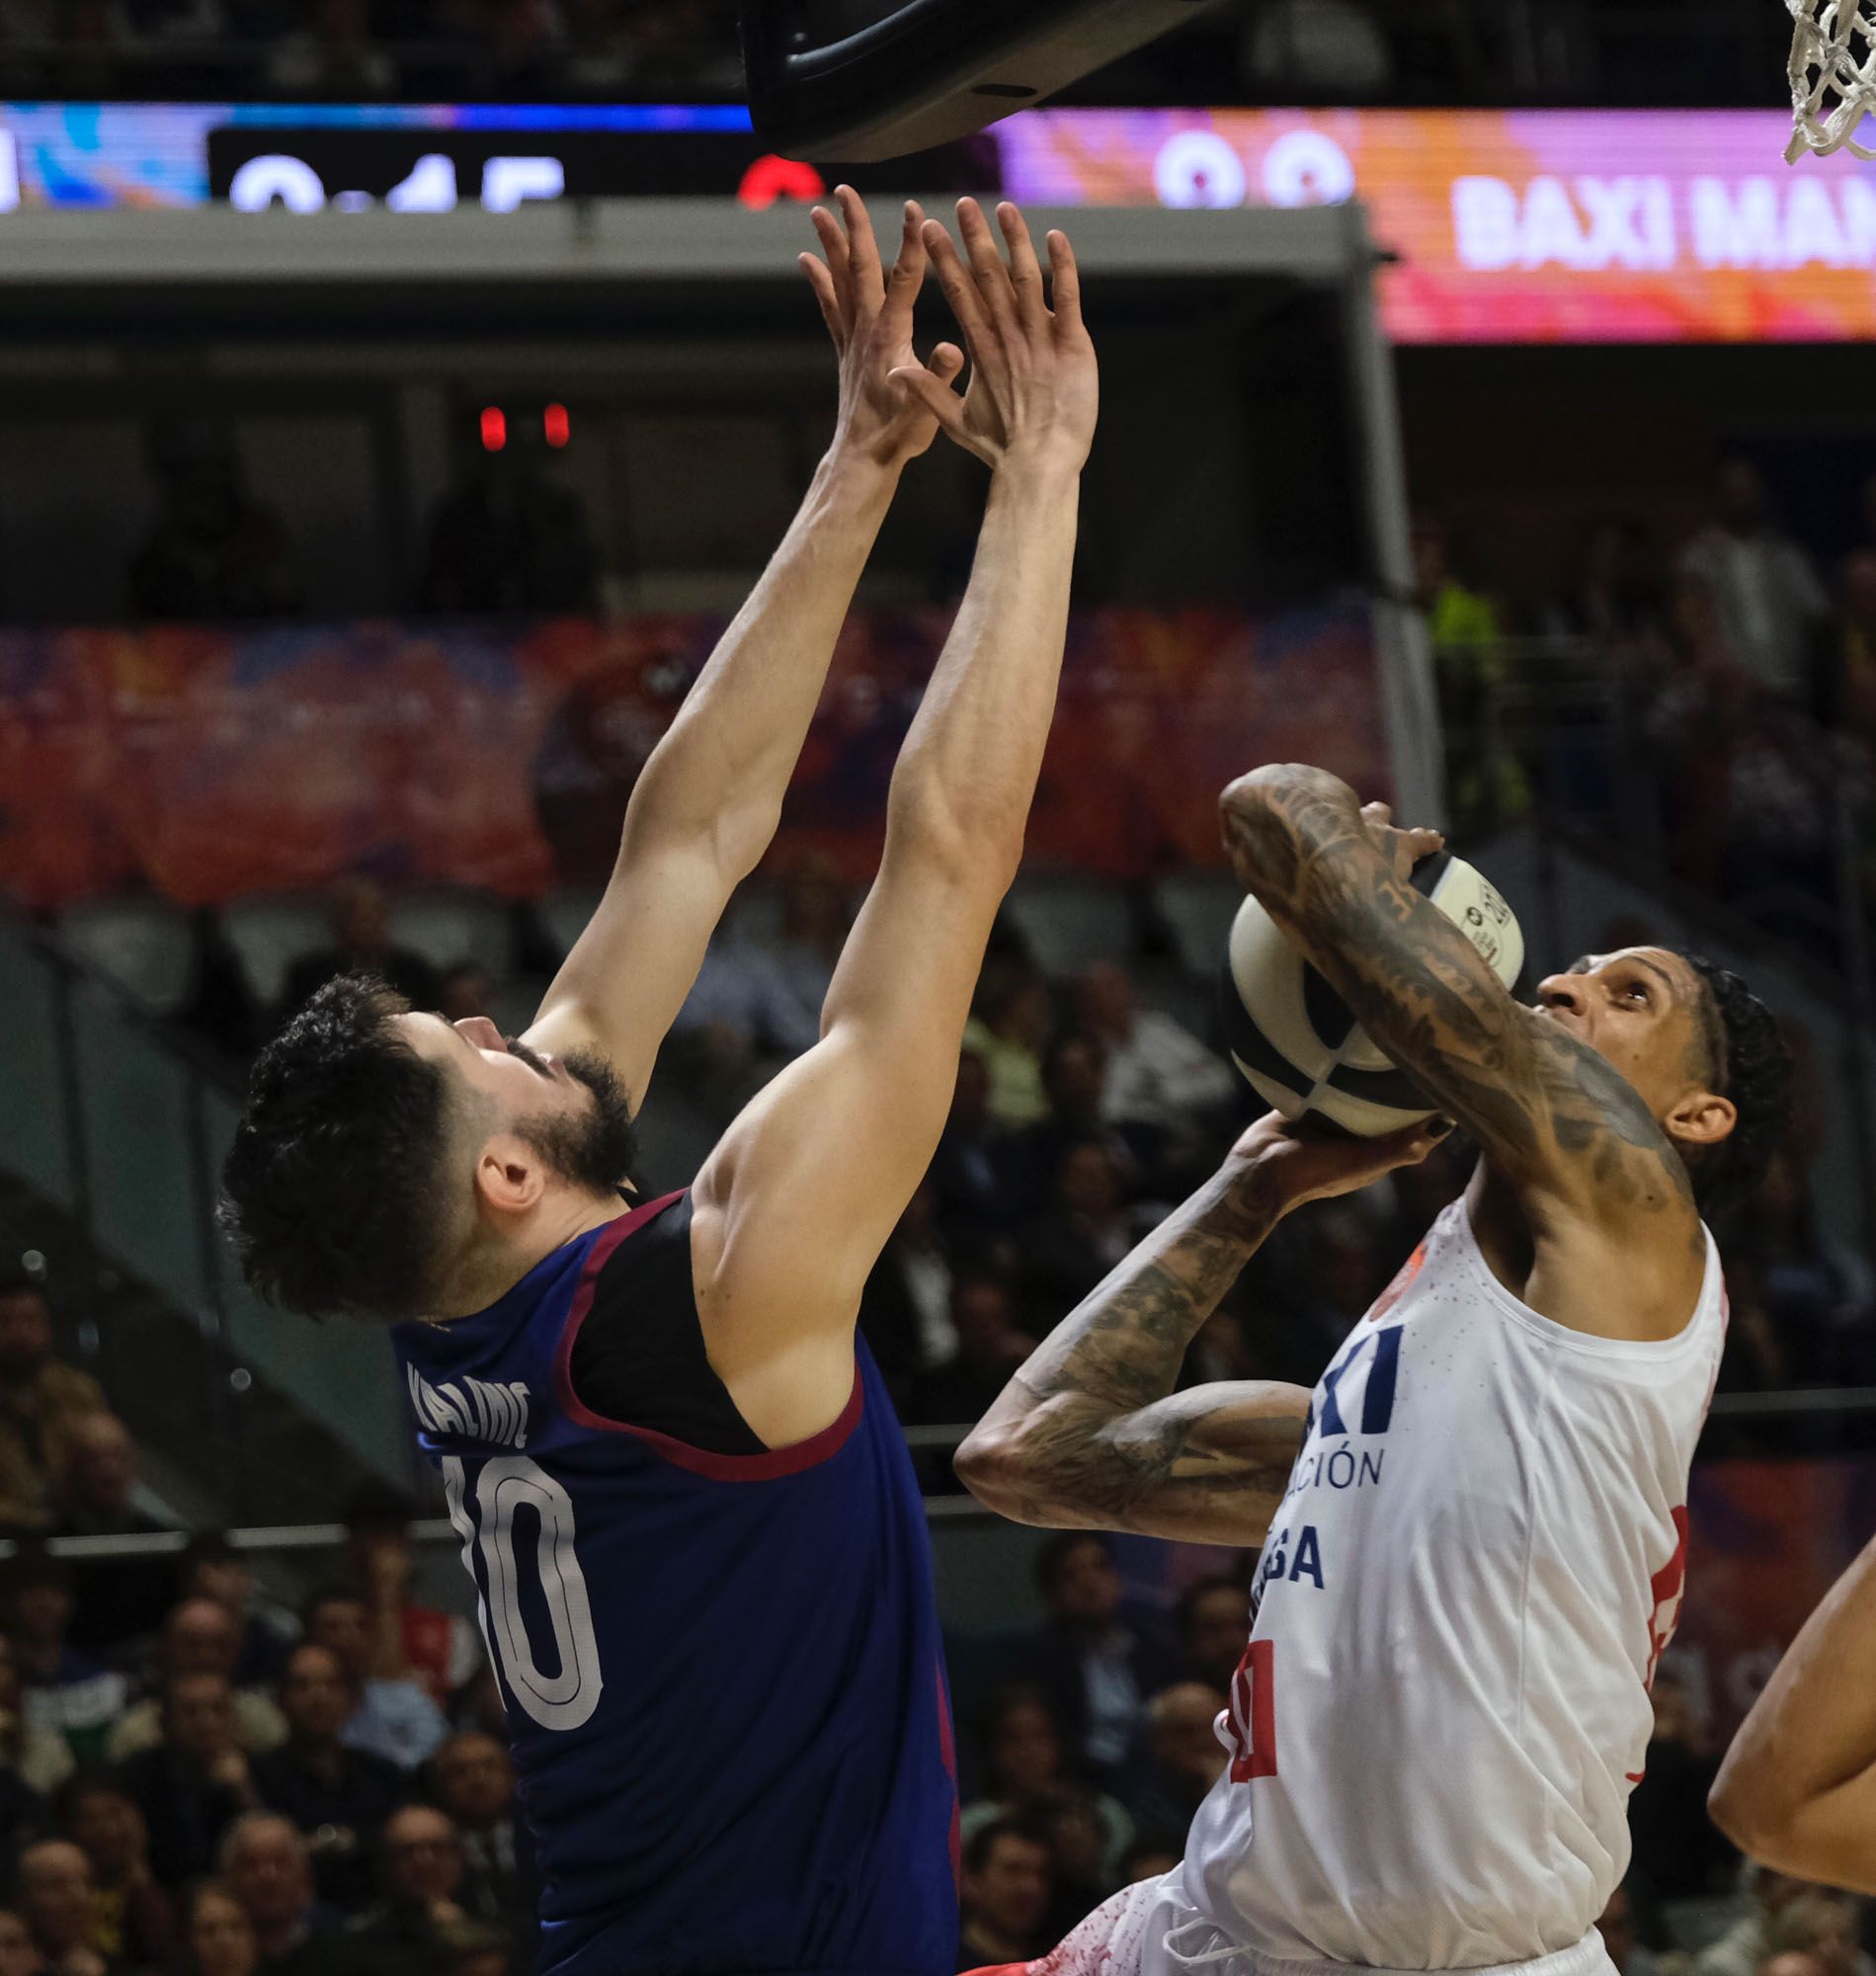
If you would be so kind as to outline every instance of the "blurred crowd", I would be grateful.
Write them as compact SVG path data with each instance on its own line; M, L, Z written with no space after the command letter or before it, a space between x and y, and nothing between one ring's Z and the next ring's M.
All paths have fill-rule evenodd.
M246 1556L218 1535L197 1535L182 1553L71 1563L29 1535L0 1566L0 1971L16 1976L518 1976L530 1967L535 1904L530 1844L519 1815L498 1694L473 1626L413 1599L407 1505L370 1487L347 1504L344 1569L287 1614L259 1594ZM82 1376L46 1358L28 1383L46 1394L44 1409L10 1451L37 1444L55 1475L62 1452L116 1422L86 1401ZM142 1526L121 1493L115 1512L89 1502L77 1520L67 1491L27 1458L16 1465L11 1518L121 1534ZM33 1327L19 1317L36 1292L7 1292L9 1353Z
M739 93L741 81L734 0L0 0L0 87L10 96L114 96L138 76L160 75L165 92L186 95L208 92L309 99L435 101L458 95L604 99L640 96L721 96Z
M6 0L0 7L0 80L11 94L120 95L136 74L160 73L168 91L364 99L442 100L458 93L546 98L736 96L742 92L734 0ZM1668 72L1649 51L1669 15L1618 0L1555 0L1543 9L1451 0L1231 0L1199 11L1191 29L1149 46L1104 73L1090 93L1113 102L1567 102L1755 101L1783 58L1778 24L1761 7L1710 7L1706 35Z
M1664 540L1640 519L1610 514L1587 523L1568 578L1549 598L1510 598L1496 587L1461 535L1431 516L1415 533L1418 593L1432 634L1446 725L1452 799L1461 829L1511 821L1537 807L1615 824L1631 849L1656 853L1672 876L1706 894L1746 905L1773 930L1841 964L1844 943L1833 915L1846 889L1868 910L1876 897L1876 478L1860 492L1857 542L1829 570L1785 526L1757 467L1735 457L1719 470L1710 522L1680 542Z

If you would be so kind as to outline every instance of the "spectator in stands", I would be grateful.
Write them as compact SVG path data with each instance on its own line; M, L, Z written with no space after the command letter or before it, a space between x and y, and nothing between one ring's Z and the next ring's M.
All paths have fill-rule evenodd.
M498 1927L469 1918L441 1925L436 1931L438 1959L434 1965L438 1976L518 1976L518 1966L512 1941Z
M1038 1214L1048 1207L1052 1184L1071 1145L1090 1140L1104 1142L1129 1195L1137 1191L1138 1167L1127 1143L1104 1118L1105 1050L1100 1039L1085 1031L1064 1031L1056 1036L1043 1056L1042 1073L1047 1112L1042 1119L1007 1135L1000 1161L1010 1212L1019 1216Z
M1839 585L1837 673L1830 710L1846 729L1866 743L1876 743L1876 547L1862 547L1844 560Z
M1812 706L1816 691L1819 638L1831 608L1822 582L1808 555L1785 534L1772 509L1763 477L1750 461L1736 456L1721 463L1716 521L1692 539L1681 553L1682 568L1704 582L1715 604L1720 633L1758 686L1798 705Z
M440 986L435 969L422 955L391 944L388 903L382 887L366 876L351 876L334 887L330 909L333 945L301 956L288 970L283 1001L283 1018L297 1012L323 986L338 975L356 972L376 975L419 1010L436 1009L440 999Z
M55 1358L50 1312L39 1282L21 1272L0 1276L0 1529L41 1529L50 1523L52 1476L71 1425L85 1414L106 1409L104 1394L94 1377Z
M307 25L274 43L265 71L268 88L281 95L327 98L343 102L387 97L396 91L398 75L395 62L372 39L367 0L314 0Z
M859 1326L897 1403L906 1406L918 1374L950 1360L957 1349L957 1333L950 1314L954 1267L936 1224L937 1192L929 1178L913 1195L866 1281L859 1310Z
M982 1796L961 1811L960 1831L964 1838L998 1819L1032 1810L1042 1815L1042 1799L1055 1806L1073 1801L1091 1810L1101 1833L1101 1860L1116 1855L1132 1835L1132 1820L1117 1799L1080 1787L1067 1774L1060 1731L1043 1694L1033 1687L1007 1688L993 1699L983 1719L981 1759Z
M1134 1235L1126 1208L1127 1174L1108 1134L1067 1140L1059 1151L1050 1189L1050 1204L1026 1223L1018 1240L1024 1313L1032 1329L1042 1337L1106 1276L1133 1246Z
M286 1736L286 1724L273 1698L262 1689L233 1687L239 1667L241 1632L225 1606L207 1598L185 1598L166 1614L158 1641L150 1694L127 1711L111 1732L106 1752L112 1762L122 1762L155 1746L161 1738L160 1695L169 1683L196 1674L209 1674L228 1681L232 1689L237 1747L254 1756L278 1748Z
M1119 1886L1110 1864L1133 1835L1132 1818L1113 1800L1101 1798L1084 1786L1064 1781L1037 1794L1024 1806L1023 1816L1039 1823L1049 1836L1053 1900L1044 1928L1044 1940L1059 1940Z
M990 1110L991 1076L984 1056L968 1047L961 1050L951 1109L928 1177L937 1194L937 1217L947 1241L953 1248L981 1253L1007 1221L1009 1212L996 1154L997 1133Z
M1660 624L1663 602L1648 532L1640 524L1607 515L1592 518L1581 532L1564 590L1550 613L1550 628L1566 635L1592 638L1609 644L1641 638Z
M309 1845L289 1820L271 1812L249 1812L238 1819L221 1838L218 1862L222 1876L233 1889L252 1922L261 1950L259 1976L340 1976L348 1968L331 1914L316 1904Z
M315 1845L315 1867L320 1898L339 1912L358 1913L370 1899L369 1852L388 1814L409 1793L402 1771L383 1757L346 1744L346 1733L358 1710L357 1673L332 1650L310 1637L291 1652L281 1684L280 1701L287 1726L286 1742L252 1767L258 1801L290 1819Z
M1142 1831L1122 1853L1117 1865L1116 1878L1121 1886L1132 1885L1143 1879L1161 1877L1182 1863L1184 1844L1160 1832Z
M1097 1532L1069 1531L1049 1537L1036 1556L1036 1579L1048 1611L1047 1623L1028 1651L1029 1668L1080 1768L1094 1780L1107 1785L1121 1776L1147 1698L1174 1677L1171 1656L1124 1607L1122 1585L1106 1537Z
M112 1536L154 1533L166 1526L137 1506L140 1452L130 1430L114 1414L100 1410L77 1417L65 1434L54 1479L54 1529L59 1535ZM107 1653L133 1641L144 1642L156 1631L172 1602L175 1572L172 1560L162 1557L123 1557L89 1561L76 1580L72 1640L78 1647Z
M1768 1952L1754 1965L1754 1976L1827 1976L1826 1964L1821 1956L1807 1949L1786 1949Z
M1635 1927L1632 1896L1624 1884L1612 1893L1596 1926L1618 1976L1662 1976L1661 1966L1654 1953L1641 1942Z
M989 1113L998 1126L1010 1130L1036 1123L1048 1110L1042 1079L1041 1054L1054 1025L1054 1009L1046 980L1032 962L1017 951L990 954L980 978L973 1015L964 1032L964 1047L982 1059L990 1075Z
M277 515L251 495L232 436L210 424L183 419L163 419L152 426L148 459L158 487L158 511L152 530L130 566L129 587L132 612L143 619L201 621L280 618L298 612L304 595L293 549Z
M1738 1869L1738 1855L1706 1814L1706 1803L1718 1771L1718 1761L1707 1752L1688 1688L1671 1666L1658 1668L1652 1691L1654 1722L1643 1774L1629 1801L1634 1859L1655 1900L1675 1901L1722 1893Z
M45 1976L46 1964L23 1918L13 1911L0 1909L0 1976Z
M238 1642L236 1659L231 1673L239 1693L272 1686L279 1678L295 1633L289 1618L258 1598L252 1572L243 1553L234 1548L223 1532L197 1534L183 1554L177 1573L178 1601L207 1600L221 1606L236 1626Z
M35 1546L26 1548L0 1566L0 1632L6 1635L22 1688L23 1707L28 1719L62 1736L74 1761L81 1764L102 1758L110 1731L126 1706L130 1688L126 1678L71 1646L68 1637L75 1606L71 1567Z
M19 1912L44 1964L46 1976L117 1976L113 1965L100 1951L92 1938L95 1888L89 1862L81 1849L68 1841L53 1839L35 1844L22 1852L17 1871Z
M92 1942L109 1960L140 1968L169 1960L176 1943L175 1920L168 1897L156 1881L149 1861L149 1835L141 1813L129 1795L107 1774L93 1773L74 1776L58 1794L55 1809L57 1830L80 1847L90 1862L95 1887Z
M989 1965L1021 1963L1044 1950L1046 1926L1053 1902L1052 1859L1049 1833L1039 1823L1008 1817L984 1825L962 1849L960 1971Z
M50 1797L73 1771L74 1762L64 1738L55 1728L34 1717L27 1707L22 1680L10 1640L0 1633L0 1802L15 1804L21 1791L34 1800ZM5 1812L0 1812L0 1834L7 1829ZM0 1857L5 1853L5 1841L0 1837Z
M601 100L615 100L625 93L634 65L634 43L614 0L563 0L567 41L561 67L561 78L568 95Z
M356 1707L342 1738L348 1747L380 1757L407 1770L428 1760L447 1737L449 1725L423 1682L414 1676L381 1676L373 1672L378 1642L373 1639L370 1622L371 1602L365 1593L338 1586L314 1596L304 1612L304 1638L333 1652L354 1683Z
M1146 1709L1145 1754L1123 1795L1141 1826L1183 1835L1225 1765L1225 1753L1214 1732L1215 1719L1226 1704L1226 1692L1195 1682L1180 1682L1153 1695Z
M381 1900L348 1930L347 1945L358 1976L402 1976L414 1967L423 1968L438 1959L441 1929L466 1918L457 1898L465 1871L461 1844L452 1820L445 1813L428 1805L410 1804L395 1812L384 1826L378 1849Z
M952 1356L914 1381L907 1405L908 1421L925 1425L974 1424L995 1400L1011 1376L1035 1348L1035 1338L1018 1327L1015 1300L1007 1283L984 1273L953 1276L950 1289L949 1320L956 1342Z
M463 1850L464 1877L458 1898L465 1911L521 1936L532 1934L536 1904L533 1855L526 1825L519 1816L514 1770L506 1745L496 1736L470 1730L451 1737L431 1760L430 1770L437 1804L454 1823Z
M1447 739L1450 802L1458 818L1475 825L1517 817L1529 807L1531 792L1522 765L1507 746L1486 744L1496 730L1491 703L1505 677L1501 609L1467 568L1469 559L1444 523L1425 515L1415 522L1412 538L1417 602L1425 615L1432 646L1442 720Z
M233 1689L225 1674L200 1672L172 1677L164 1684L160 1697L161 1741L128 1760L118 1772L123 1787L142 1815L149 1835L150 1867L159 1885L172 1892L211 1867L218 1835L231 1819L258 1803L248 1760L237 1739Z
M1858 1909L1849 1896L1813 1887L1786 1905L1767 1929L1766 1956L1779 1956L1795 1952L1815 1957L1826 1976L1870 1976L1871 1960L1858 1943Z
M1167 1013L1141 1007L1132 977L1118 963L1103 961L1089 965L1076 984L1076 1011L1082 1029L1100 1038L1107 1053L1101 1108L1104 1118L1128 1133L1142 1157L1156 1157L1192 1133L1196 1122L1225 1110L1238 1095L1239 1084L1222 1058Z
M1808 1890L1806 1881L1754 1863L1748 1866L1745 1878L1746 1905L1738 1920L1717 1939L1697 1953L1694 1963L1695 1976L1754 1976L1766 1950L1770 1929L1784 1909Z
M473 1674L484 1654L475 1626L462 1618L421 1604L410 1596L416 1566L408 1533L415 1509L401 1493L375 1481L367 1481L352 1493L343 1509L349 1568L354 1582L367 1593L370 1646L369 1676L373 1681L401 1683L417 1680L440 1706Z
M433 517L421 601L426 612L582 614L596 608L599 565L583 501L546 468L550 455L539 417L510 414L504 447L491 453L465 431L460 474Z
M211 1879L198 1882L183 1896L180 1931L185 1953L181 1976L257 1976L261 1967L259 1941L254 1925L235 1891L224 1881Z
M1182 1677L1228 1692L1244 1653L1250 1632L1249 1593L1238 1581L1221 1575L1198 1579L1182 1594L1176 1612L1176 1635Z
M794 1057L812 1046L819 1036L821 1012L853 912L849 893L829 860L816 856L800 859L781 880L779 925L774 940L760 941L745 937L714 941L676 1026L678 1032L704 1039L720 1082L728 1070Z

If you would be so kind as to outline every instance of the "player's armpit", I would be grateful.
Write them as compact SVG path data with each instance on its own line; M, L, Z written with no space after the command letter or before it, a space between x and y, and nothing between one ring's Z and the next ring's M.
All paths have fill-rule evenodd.
M1269 1381L1200 1386L1120 1415L1082 1391L1040 1395L1017 1431L984 1439L960 1467L980 1501L1011 1520L1040 1527L1119 1530L1171 1539L1251 1547L1262 1544L1288 1483L1310 1398L1303 1389Z
M1221 803L1226 845L1241 878L1308 955L1383 1049L1424 1087L1429 1100L1468 1128L1498 1168L1523 1192L1622 1215L1671 1215L1694 1223L1692 1191L1683 1163L1634 1088L1607 1061L1549 1018L1514 1001L1465 936L1411 884L1411 835L1399 832L1398 856L1382 849L1347 784L1315 768L1284 764L1261 769L1228 787Z

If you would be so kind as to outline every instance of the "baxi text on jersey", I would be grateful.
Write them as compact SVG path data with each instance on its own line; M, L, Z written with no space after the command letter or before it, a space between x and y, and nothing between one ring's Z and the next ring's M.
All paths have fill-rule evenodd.
M420 1425L435 1434L448 1434L519 1449L527 1447L530 1397L525 1382L494 1383L470 1377L433 1385L413 1367L408 1367L408 1383L413 1409Z

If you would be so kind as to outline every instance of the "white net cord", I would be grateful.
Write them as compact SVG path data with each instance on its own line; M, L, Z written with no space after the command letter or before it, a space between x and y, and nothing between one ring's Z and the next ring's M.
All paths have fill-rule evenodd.
M1852 135L1866 112L1876 108L1876 19L1862 10L1876 0L1785 0L1796 24L1789 67L1795 129L1785 157L1792 163L1807 150L1825 156L1846 147L1859 158L1876 159L1876 149L1858 143Z

